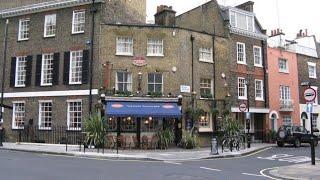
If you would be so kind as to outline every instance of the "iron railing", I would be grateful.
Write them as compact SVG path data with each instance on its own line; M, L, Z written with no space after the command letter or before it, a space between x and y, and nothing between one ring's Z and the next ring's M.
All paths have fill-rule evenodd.
M280 111L293 111L293 107L294 109L293 105L293 101L289 99L283 100L281 98L280 103Z

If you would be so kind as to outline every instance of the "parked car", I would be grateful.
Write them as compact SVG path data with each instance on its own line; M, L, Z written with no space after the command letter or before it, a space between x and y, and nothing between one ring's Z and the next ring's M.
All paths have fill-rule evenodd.
M280 147L284 146L285 143L292 144L296 147L300 147L301 145L301 143L307 143L311 144L311 133L304 128L303 126L289 125L283 125L278 129L277 138L277 145ZM318 136L314 134L313 136L314 140L314 145L317 146L318 142Z

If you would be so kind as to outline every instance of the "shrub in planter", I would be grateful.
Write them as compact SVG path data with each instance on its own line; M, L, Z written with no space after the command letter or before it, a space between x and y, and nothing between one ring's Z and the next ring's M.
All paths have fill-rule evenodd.
M89 145L87 146L93 145L96 147L100 148L104 146L106 144L105 137L107 133L107 124L104 119L105 118L102 118L98 115L94 115L90 117L89 117L84 120L84 127L86 134L85 144Z
M273 130L268 130L266 133L266 141L270 143L275 143L276 142L277 132Z
M166 128L168 129L158 131L157 134L157 136L159 140L158 142L161 149L167 149L171 143L172 144L174 141L174 133L172 129L170 128Z
M183 130L183 133L182 138L180 144L183 148L190 149L192 149L198 147L198 138L197 134L193 133L194 129L190 130L192 131L187 131Z

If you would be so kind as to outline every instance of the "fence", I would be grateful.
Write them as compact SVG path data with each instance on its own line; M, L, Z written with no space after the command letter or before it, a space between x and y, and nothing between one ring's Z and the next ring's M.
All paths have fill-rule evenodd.
M18 130L17 133L17 141L20 142L30 142L37 143L58 144L82 144L84 141L85 134L81 131L67 130L69 129L65 126L53 126L49 129L38 128L40 127L38 126L25 126L24 129Z

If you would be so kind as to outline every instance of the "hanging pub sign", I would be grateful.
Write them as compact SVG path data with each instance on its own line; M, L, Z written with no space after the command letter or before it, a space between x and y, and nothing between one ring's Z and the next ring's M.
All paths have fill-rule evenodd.
M141 67L142 66L143 66L147 65L147 61L146 61L145 57L140 56L136 56L134 57L133 58L133 65Z

